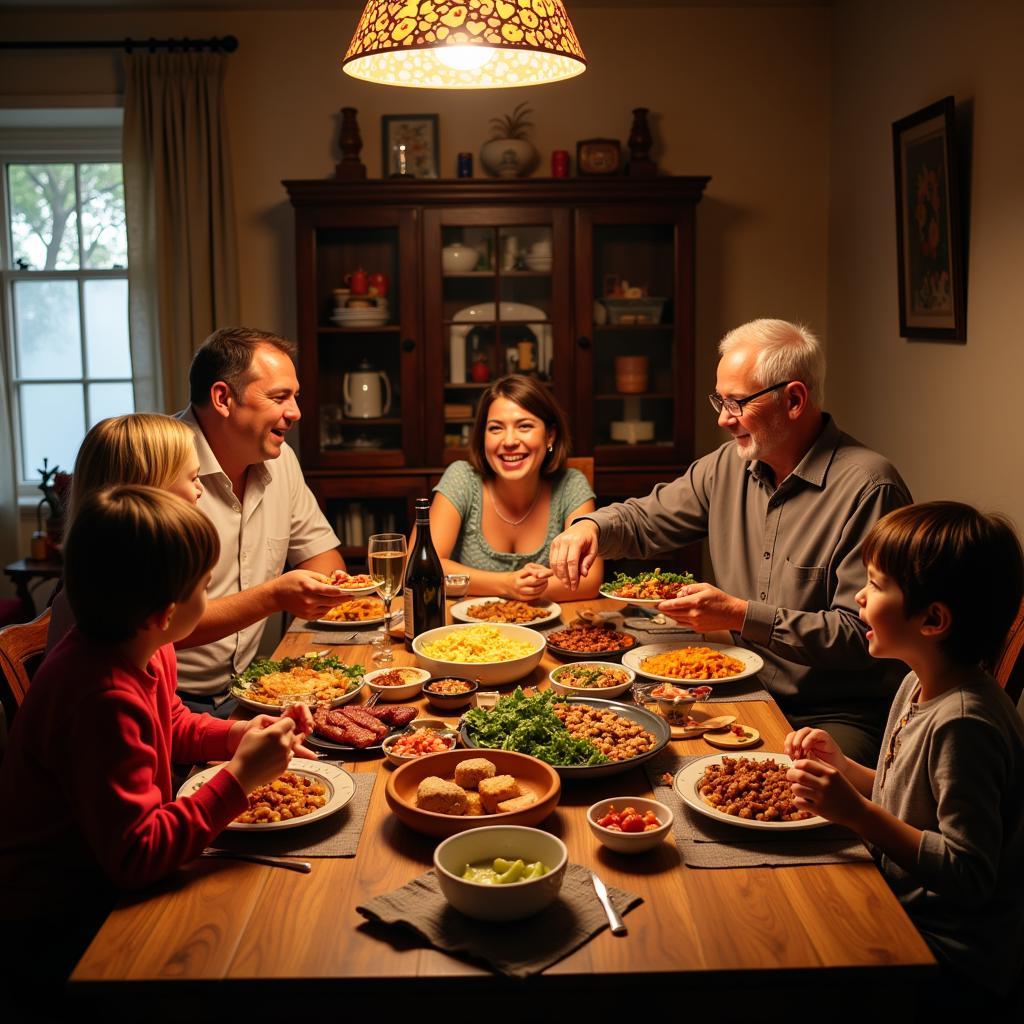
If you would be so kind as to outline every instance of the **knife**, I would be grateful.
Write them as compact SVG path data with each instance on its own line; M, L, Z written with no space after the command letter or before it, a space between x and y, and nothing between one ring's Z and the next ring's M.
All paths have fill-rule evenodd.
M627 934L627 928L618 912L613 905L608 894L607 887L595 872L591 871L591 878L596 894L606 913L612 934L618 936Z
M234 859L274 867L278 867L305 874L310 873L312 869L310 862L279 858L264 855L243 853L216 848L205 848L200 856L208 858Z

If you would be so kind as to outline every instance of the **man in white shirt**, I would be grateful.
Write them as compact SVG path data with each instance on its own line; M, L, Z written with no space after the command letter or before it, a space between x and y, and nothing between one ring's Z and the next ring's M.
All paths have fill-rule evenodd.
M196 353L190 371L190 407L178 416L195 431L204 494L197 505L217 527L222 550L207 588L209 606L195 632L178 645L179 688L186 703L195 709L226 713L225 697L231 673L243 671L256 655L267 617L283 610L307 619L319 617L342 599L339 590L322 582L322 574L344 569L337 538L306 485L296 455L285 442L285 434L300 418L294 344L272 333L244 328L224 328L211 334Z

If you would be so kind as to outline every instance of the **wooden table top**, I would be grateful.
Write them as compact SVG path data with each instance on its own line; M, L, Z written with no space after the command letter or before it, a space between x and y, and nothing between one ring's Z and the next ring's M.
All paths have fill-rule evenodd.
M626 916L629 937L615 938L607 930L527 984L552 985L574 978L598 986L630 973L655 982L749 973L791 971L794 977L821 977L824 971L885 968L882 980L915 976L934 965L930 952L872 863L814 865L786 868L686 869L670 837L654 852L638 857L618 856L596 842L585 821L585 808L603 797L652 793L641 768L587 784L565 783L557 811L542 824L565 840L572 860L596 869L606 883L641 894L645 902ZM356 858L313 858L309 876L241 862L204 860L185 869L153 891L119 906L109 917L72 975L72 982L161 981L178 990L183 981L318 979L320 984L388 981L392 984L489 977L486 971L401 938L391 944L385 932L367 924L354 908L374 896L400 887L430 867L436 841L410 831L392 816L384 799L384 780L391 768L381 757L363 756L345 768L378 774ZM762 732L764 750L781 750L788 724L773 701L714 705ZM311 647L311 632L290 632L283 640L276 655L298 655ZM700 739L673 741L672 748L683 755L715 752ZM342 645L332 651L347 661L368 661L368 648ZM546 653L532 681L540 683L558 662ZM399 645L395 649L396 664L410 664L415 659ZM574 607L607 605L596 600L564 607L567 622Z

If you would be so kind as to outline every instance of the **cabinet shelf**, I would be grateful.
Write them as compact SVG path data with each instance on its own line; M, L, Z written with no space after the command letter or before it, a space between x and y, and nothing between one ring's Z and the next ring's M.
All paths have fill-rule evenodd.
M350 327L326 326L321 326L317 327L318 333L325 334L338 334L342 335L349 334L386 333L393 333L401 331L401 325L397 324L386 324L382 325L360 327L356 326Z

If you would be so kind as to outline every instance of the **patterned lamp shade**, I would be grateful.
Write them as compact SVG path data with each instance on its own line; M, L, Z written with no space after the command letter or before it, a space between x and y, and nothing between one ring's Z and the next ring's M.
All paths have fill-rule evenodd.
M356 78L381 84L420 88L467 89L530 86L571 78L585 71L586 60L561 0L368 0L341 67Z

